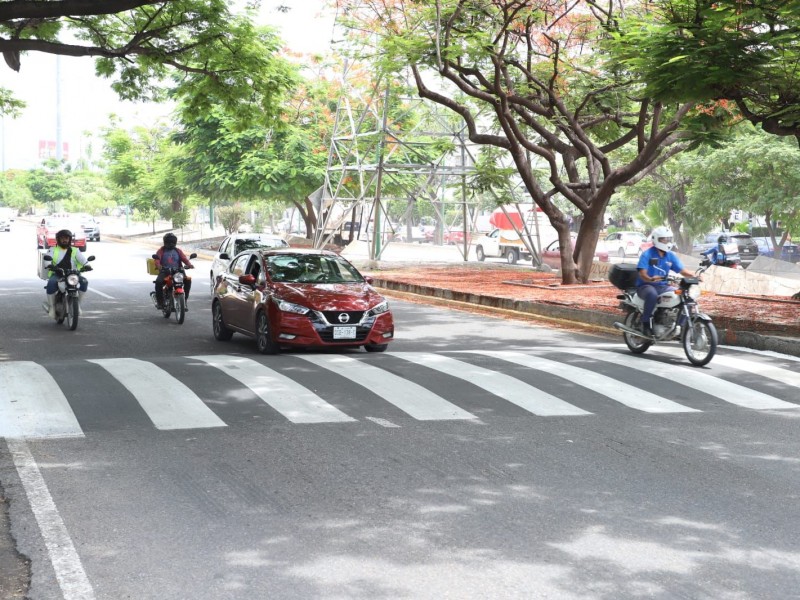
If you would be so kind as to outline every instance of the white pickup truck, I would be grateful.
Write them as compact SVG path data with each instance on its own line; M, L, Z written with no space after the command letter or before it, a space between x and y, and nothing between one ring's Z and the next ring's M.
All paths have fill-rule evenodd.
M16 210L6 207L0 207L0 231L10 231L11 227L11 224L14 220L16 215Z
M531 261L532 257L528 247L520 236L525 234L525 230L522 224L523 218L515 208L507 207L505 212L497 208L492 214L489 220L496 228L487 234L474 241L476 256L479 261L484 261L486 257L503 258L510 264L515 264L521 259ZM531 246L538 252L553 241L558 239L558 234L541 211L528 205L521 205L525 215L525 220L530 237ZM512 219L517 227L516 231L511 223Z

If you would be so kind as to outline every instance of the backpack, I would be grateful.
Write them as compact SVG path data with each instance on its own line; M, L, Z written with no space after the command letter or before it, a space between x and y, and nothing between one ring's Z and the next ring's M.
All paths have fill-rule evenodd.
M163 251L160 261L161 267L174 268L178 268L181 263L180 255L177 249L171 249Z

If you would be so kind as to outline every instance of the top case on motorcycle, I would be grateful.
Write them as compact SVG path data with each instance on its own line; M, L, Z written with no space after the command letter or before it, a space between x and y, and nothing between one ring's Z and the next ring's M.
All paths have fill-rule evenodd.
M608 273L608 279L613 285L622 290L626 290L636 286L636 280L638 276L638 269L636 264L628 263L618 263L611 266Z

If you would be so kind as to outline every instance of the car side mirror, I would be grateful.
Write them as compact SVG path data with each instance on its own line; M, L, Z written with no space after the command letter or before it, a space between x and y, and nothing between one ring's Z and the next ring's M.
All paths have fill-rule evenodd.
M224 260L230 260L230 258L228 254L224 252L219 255L219 259Z
M658 258L651 258L649 261L649 265L652 266L657 266L659 261Z
M191 253L189 257L191 259L193 259L197 257L197 253Z
M243 285L247 285L253 287L255 287L256 282L256 278L251 274L247 274L245 275L240 275L238 279L239 283Z
M373 277L369 276L365 276L365 280L368 284L372 285L374 281Z

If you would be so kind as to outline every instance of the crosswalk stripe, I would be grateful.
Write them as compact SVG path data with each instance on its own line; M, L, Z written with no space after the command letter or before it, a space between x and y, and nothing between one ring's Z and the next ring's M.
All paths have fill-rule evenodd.
M139 403L157 429L164 430L219 427L226 427L225 423L187 386L153 363L131 358L114 358L110 359L95 359L89 360L105 369L131 393Z
M646 412L655 413L700 412L652 393L586 369L539 357L511 351L469 351L475 353L494 357L530 368L544 371L567 379L575 384L589 389L629 407Z
M421 420L459 420L476 419L478 418L427 389L385 370L351 357L335 355L310 355L294 355L295 358L304 360L331 371L356 383L363 386L416 419Z
M468 382L481 388L536 415L544 416L587 415L591 413L564 401L559 398L510 376L438 354L419 352L402 352L394 355L405 360L427 367Z
M735 357L715 355L712 361L713 364L725 366L771 379L791 386L800 388L800 373L788 370L783 368L757 361L750 361ZM675 357L682 358L686 358L682 349L659 346L654 348L655 351Z
M756 410L775 409L798 409L800 406L734 383L694 370L688 374L686 366L661 363L639 357L624 354L594 350L571 348L569 352L590 358L621 365L675 381L696 390L718 398L728 403Z
M276 371L248 358L224 355L188 357L206 363L222 371L246 386L262 400L287 418L290 422L299 423L349 422L356 421L302 385Z
M83 432L65 396L57 383L45 368L36 363L28 361L0 363L0 437L12 438L65 437L83 436Z

